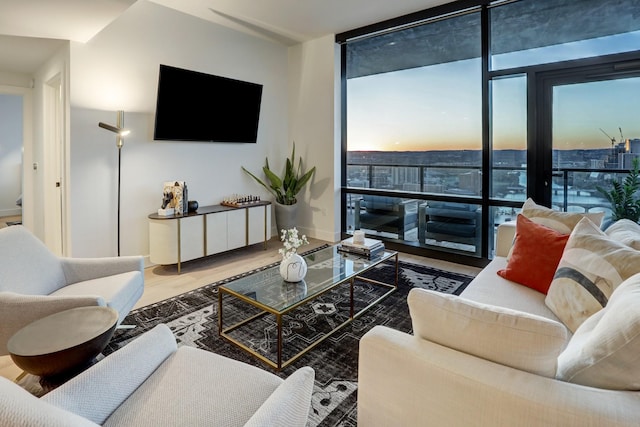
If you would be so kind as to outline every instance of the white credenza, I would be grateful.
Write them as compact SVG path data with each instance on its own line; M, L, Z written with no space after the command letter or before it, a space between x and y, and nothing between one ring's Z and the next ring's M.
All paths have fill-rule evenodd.
M218 205L199 207L197 211L182 215L161 216L157 214L149 214L150 261L155 264L168 265L177 264L178 274L181 269L181 263L187 261L259 243L264 243L265 250L267 242L271 237L271 202L257 202L248 206L234 207Z

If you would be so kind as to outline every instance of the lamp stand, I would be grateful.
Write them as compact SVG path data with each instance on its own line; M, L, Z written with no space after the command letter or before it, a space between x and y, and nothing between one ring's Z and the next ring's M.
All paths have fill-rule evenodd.
M117 113L117 125L115 126L101 122L97 123L99 127L110 131L116 133L116 144L118 151L118 171L117 194L117 256L120 257L120 222L121 200L121 151L124 141L123 136L130 134L129 130L123 128L124 124L124 111L120 110Z
M117 194L117 256L120 257L120 221L121 199L121 151L123 144L123 137L119 134L117 134L116 139L116 143L118 151L118 171ZM121 110L117 112L117 127L121 129L124 127L124 111Z

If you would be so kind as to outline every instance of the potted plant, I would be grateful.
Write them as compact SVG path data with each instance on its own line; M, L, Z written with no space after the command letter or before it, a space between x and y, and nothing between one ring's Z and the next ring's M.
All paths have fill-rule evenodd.
M314 174L316 168L314 167L303 174L302 159L300 156L297 167L295 167L295 142L293 146L291 157L286 159L284 174L281 178L271 170L267 157L263 171L269 183L269 186L262 180L242 166L242 170L248 174L271 193L275 198L275 202L276 224L279 230L287 230L296 227L297 205L297 195L304 187Z
M638 190L640 190L640 163L637 157L633 159L633 168L622 181L612 180L612 189L606 190L599 186L596 187L606 198L611 204L612 215L610 224L621 219L628 219L637 223L640 219L640 199L637 195Z

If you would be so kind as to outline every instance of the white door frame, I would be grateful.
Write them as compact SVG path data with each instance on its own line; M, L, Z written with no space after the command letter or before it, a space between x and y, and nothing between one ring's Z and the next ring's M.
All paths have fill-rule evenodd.
M45 244L57 255L62 256L68 253L66 242L66 227L64 203L66 194L66 153L64 141L64 110L61 74L57 74L43 85L44 105L43 113L44 143L44 234Z

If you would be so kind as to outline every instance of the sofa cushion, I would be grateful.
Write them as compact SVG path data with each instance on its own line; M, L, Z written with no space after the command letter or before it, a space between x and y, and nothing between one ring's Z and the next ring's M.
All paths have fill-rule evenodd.
M158 420L162 420L164 425L182 425L197 426L202 425L243 426L282 382L280 378L271 373L256 367L206 351L183 345L159 367L105 422L104 426L158 426ZM190 396L190 400L178 399L167 399L167 396Z
M566 381L594 387L621 390L640 390L640 372L638 368L640 361L640 294L640 274L636 274L619 285L612 294L607 307L589 318L578 328L564 352L559 356L557 378Z
M569 236L532 221L521 215L517 216L516 234L511 255L506 268L498 271L498 275L546 294L553 278Z
M414 287L409 293L408 303L415 335L426 340L504 365L539 375L553 378L556 372L557 358L566 345L568 338L566 328L559 322L527 313L480 303L460 297Z
M50 295L59 296L76 296L97 295L104 298L108 306L119 312L119 323L123 320L141 296L144 290L144 277L140 271L131 271L128 272L75 283L61 288Z
M640 225L628 219L620 219L606 229L605 234L614 240L622 243L636 250L640 250Z
M590 213L560 212L541 205L536 204L531 198L527 198L520 213L533 221L568 235L578 223L585 217L589 218L593 222L599 227L604 217L604 212Z
M426 231L429 233L433 233L450 235L464 237L474 237L476 234L476 224L467 224L452 220L448 220L443 217L441 221L433 220L428 221L426 225Z
M41 399L58 407L81 416L98 424L103 425L110 415L127 400L167 358L174 354L177 349L177 344L172 332L166 324L159 324L150 330L144 333L117 351L102 359L90 368L45 395Z
M508 308L513 310L522 311L544 317L556 321L560 321L554 313L546 306L544 302L546 295L530 288L500 277L496 272L507 267L507 261L505 257L495 257L486 267L479 271L474 279L463 291L459 296L478 302L491 305Z
M640 264L640 252L611 239L586 217L577 224L570 236L548 292L545 303L573 333L586 319L606 306L608 299L617 286L625 280L638 272Z

